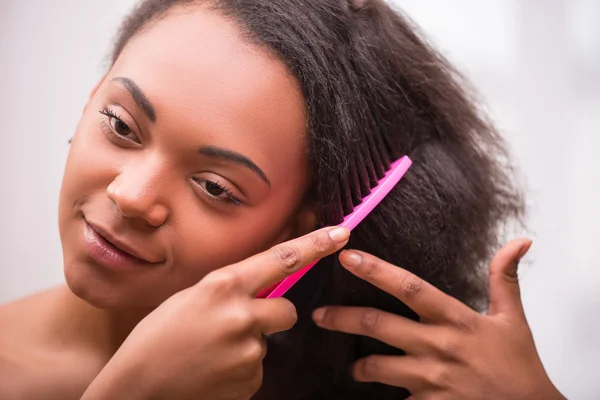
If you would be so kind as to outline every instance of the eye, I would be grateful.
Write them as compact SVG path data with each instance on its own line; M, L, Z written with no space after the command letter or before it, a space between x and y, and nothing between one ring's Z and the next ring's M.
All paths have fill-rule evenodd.
M237 198L233 196L232 192L225 186L221 184L217 181L212 181L207 179L201 178L193 178L193 179L207 196L211 199L225 202L232 203L235 205L240 205L241 203Z
M107 117L102 121L103 127L106 133L114 135L115 138L122 140L126 140L131 141L136 143L140 143L139 139L134 135L132 130L114 111L109 108L104 108L99 112L103 115Z

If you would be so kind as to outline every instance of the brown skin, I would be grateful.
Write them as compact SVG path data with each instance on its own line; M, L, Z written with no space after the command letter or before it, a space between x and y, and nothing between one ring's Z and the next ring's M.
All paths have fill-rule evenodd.
M61 192L59 219L67 285L0 307L0 393L3 398L79 398L85 390L85 399L172 397L248 398L259 388L265 341L262 334L290 328L295 319L292 305L285 300L256 300L255 292L306 264L342 247L347 237L335 244L323 230L247 259L275 244L311 231L316 224L314 212L301 201L310 183L305 143L306 113L298 85L281 63L265 51L242 41L231 23L200 9L185 13L173 12L131 40L112 69L92 93L72 143ZM541 367L522 309L513 277L518 253L512 245L492 263L491 314L483 317L401 269L363 255L369 262L351 270L358 276L395 295L424 317L422 324L374 311L346 308L329 308L322 321L322 327L376 337L407 350L408 358L370 358L371 362L359 361L354 371L356 379L409 387L417 399L481 398L481 393L493 394L492 398L521 398L534 392L546 398L560 398ZM127 271L110 270L94 262L84 246L84 218L104 228L153 264L144 268ZM263 170L271 185L241 165L198 154L198 146L216 146L243 154ZM155 123L134 101L120 78L133 79L154 106ZM201 184L209 179L225 185L242 204L214 200ZM107 107L131 129L98 112ZM509 388L501 382L516 382ZM193 37L195 46L185 44ZM514 363L504 355L514 355Z
M488 315L482 315L409 272L363 252L346 250L339 255L342 265L352 273L394 296L420 315L419 322L378 310L358 307L326 307L314 311L313 319L322 328L371 337L406 351L406 357L374 355L357 361L350 372L360 382L377 382L409 389L412 394L409 400L463 400L492 399L564 400L565 398L550 381L539 358L521 301L517 272L519 260L529 251L531 241L522 239L510 242L496 254L490 265L490 305Z
M62 186L59 217L67 283L75 294L100 308L155 307L173 294L197 282L210 271L240 260L299 234L298 211L310 180L304 141L306 118L302 97L296 83L279 61L241 41L232 26L213 14L201 10L188 14L178 13L161 21L131 41L91 98L73 139ZM83 217L88 221L100 225L131 245L148 260L160 262L146 270L126 273L110 271L95 264L84 250ZM257 174L242 166L198 154L199 146L214 146L243 154L261 168L270 181L269 186ZM117 77L125 77L134 81L144 92L156 111L156 123L152 122L137 105ZM223 194L223 202L210 197L194 179L206 179L227 187L241 204L236 206ZM132 129L124 137L115 135L114 120L98 113L107 106ZM191 37L198 38L194 46L176 45L185 42Z
M305 266L342 248L348 242L349 232L346 228L326 228L278 245L262 253L212 272L197 284L172 296L138 324L117 352L84 393L82 400L100 400L110 398L191 400L200 397L213 400L281 399L282 393L268 392L254 396L263 383L263 360L267 351L266 335L290 329L297 319L294 305L285 298L256 299L258 292Z
M301 208L309 177L305 140L307 122L303 99L296 81L277 58L239 39L234 27L217 15L198 9L190 13L173 12L131 41L110 71L92 92L74 136L64 174L59 211L59 223L68 288L50 290L0 308L0 325L11 327L0 332L0 368L25 381L38 383L42 394L50 386L81 394L139 321L168 297L200 281L208 272L243 259L283 241L313 230L317 220L312 210ZM96 264L85 251L83 216L134 247L143 257L160 263L136 271L114 271ZM197 153L200 146L216 146L245 155L263 170L271 185L265 183L257 174L244 167ZM129 78L140 87L155 109L156 121L151 122L116 76ZM195 179L211 180L227 187L242 204L212 199ZM107 106L131 128L130 134L116 125L114 120L98 112ZM37 391L32 385L17 385L18 379L10 379L17 390ZM193 36L194 46L184 45Z
M389 356L373 355L356 362L351 372L358 381L375 382L408 388L412 392L411 400L526 399L565 400L547 376L539 357L522 307L517 276L518 262L532 244L527 240L515 240L499 251L490 264L490 309L488 315L481 315L409 272L363 252L344 250L339 258L345 268L408 305L422 317L419 322L378 310L358 307L326 307L315 311L312 318L322 328L371 337L406 350L407 356ZM224 331L235 333L229 326L252 331L260 330L260 319L252 318L251 304L265 301L253 299L253 294L269 280L275 280L282 271L272 264L276 254L270 251L212 273L192 288L173 296L139 324L85 393L83 400L126 397L131 399L168 398L193 399L200 393L213 400L250 399L257 387L257 378L262 372L258 350L252 353L238 334L228 339ZM294 254L307 261L315 256L314 243L321 243L320 248L332 247L325 236L316 242L317 234L312 234L283 245L295 248ZM196 313L208 318L219 334L210 340L211 346L203 341L212 334L204 328L194 329L194 324L186 323L184 327L174 321L197 321ZM258 399L281 398L282 394L262 391ZM233 310L238 316L232 321L220 315L230 315ZM217 353L219 362L210 361ZM240 318L238 312L245 312L247 316ZM179 354L172 359L168 354ZM203 368L209 362L212 368Z

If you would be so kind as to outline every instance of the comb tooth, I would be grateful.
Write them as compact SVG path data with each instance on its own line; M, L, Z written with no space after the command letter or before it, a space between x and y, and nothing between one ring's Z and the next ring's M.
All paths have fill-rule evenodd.
M328 206L323 210L321 219L322 221L322 226L329 226L334 225L334 224L332 216L333 212L331 206Z
M391 139L386 136L382 135L383 143L386 153L389 155L388 160L391 164L392 160L400 159L400 155L397 146L393 143Z
M332 204L333 205L332 210L331 221L331 225L335 225L340 223L343 219L344 215L341 202L340 196L340 192L339 190L335 192L334 198Z
M342 197L341 202L343 213L344 215L348 215L354 210L350 186L348 182L348 173L346 176L340 178L341 184L341 191Z
M383 174L389 170L391 166L389 153L386 152L385 146L383 142L383 134L379 129L374 136L375 146L375 150L379 155L379 160L381 161L383 170Z
M357 206L362 201L359 176L357 170L356 162L356 158L353 153L350 154L351 159L349 164L349 168L350 186L353 206Z
M378 154L374 159L375 163L374 164L376 176L376 179L379 180L383 178L386 170L383 163L380 158Z
M382 179L384 173L381 164L382 164L379 159L379 155L375 148L374 135L373 133L376 132L376 129L372 129L371 131L364 132L367 142L367 152L369 155L369 159L373 167L373 170L376 180Z
M356 165L358 169L358 176L359 180L358 180L360 188L360 197L363 198L367 196L370 192L369 182L369 178L367 168L364 162L357 161ZM362 151L360 155L362 159L366 159Z
M364 153L366 153L365 156L365 161L366 169L368 173L368 181L370 188L371 189L377 185L378 181L370 154L369 150L365 149Z
M400 157L399 155L392 155L393 146L389 143L387 143L387 139L378 125L371 123L371 128L369 134L367 135L369 143L369 148L373 156L375 170L378 180L382 179L387 171L391 168L391 163ZM369 121L373 121L377 120L370 108L369 111Z
M322 212L322 218L323 226L329 226L339 224L343 219L343 214L341 202L340 197L340 193L341 189L339 183L334 189L331 197L327 203L325 203Z
M344 226L351 230L357 227L380 203L395 186L413 163L407 156L399 160L397 165L386 178L387 185L383 184L373 191L371 199L372 201L364 203L361 207L356 209L351 217L344 221ZM308 272L319 261L315 261L304 268L296 272L285 279L266 295L262 290L258 297L262 297L273 298L282 296ZM327 210L327 215L322 211L323 218L332 219L331 223L336 224L343 219L339 216L341 207L335 207L340 205L339 199L340 187L333 187L335 193L325 207L321 208L323 211Z
M376 177L377 181L378 180L384 177L385 171L383 164L381 160L380 155L375 145L375 143L372 138L371 140L370 147L370 151L371 157L373 164Z
M377 131L378 135L375 136L375 140L381 161L383 164L383 168L387 173L387 170L391 168L393 159L390 157L390 153L386 150L385 145L383 142L384 140L383 135L381 131Z

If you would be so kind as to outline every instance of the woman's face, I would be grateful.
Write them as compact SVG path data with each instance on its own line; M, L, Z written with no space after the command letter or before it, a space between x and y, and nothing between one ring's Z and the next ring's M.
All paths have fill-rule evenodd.
M240 39L235 26L214 13L199 9L174 12L143 30L129 42L115 64L91 96L72 142L61 191L59 221L67 283L76 294L95 305L110 308L155 306L174 293L194 284L210 271L240 260L312 228L314 221L311 211L299 208L309 181L305 138L307 118L299 86L281 62L264 50Z

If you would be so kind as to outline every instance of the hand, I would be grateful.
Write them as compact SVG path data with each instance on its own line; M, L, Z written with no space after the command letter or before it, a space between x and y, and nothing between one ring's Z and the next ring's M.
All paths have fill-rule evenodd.
M517 275L518 261L529 249L531 241L515 239L497 253L490 265L490 306L488 315L482 315L412 274L365 253L354 251L343 251L339 258L346 269L402 301L421 317L418 322L378 310L358 307L328 307L316 310L312 316L318 325L326 329L372 337L405 351L407 356L393 356L373 355L357 361L351 371L357 381L376 382L407 388L412 393L411 400L436 399L538 399L542 400L565 399L552 384L544 369L536 349L522 306Z
M240 262L212 272L194 286L172 296L138 324L117 352L87 390L82 399L87 400L113 398L142 399L175 399L199 398L217 400L251 398L262 384L262 361L266 353L266 341L264 335L289 329L295 324L297 316L294 305L284 298L268 299L255 299L260 290L277 282L308 264L339 250L348 241L349 231L345 228L334 229L326 228L276 246L267 251Z

